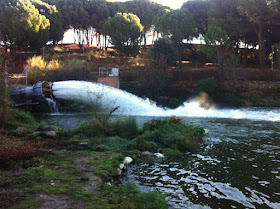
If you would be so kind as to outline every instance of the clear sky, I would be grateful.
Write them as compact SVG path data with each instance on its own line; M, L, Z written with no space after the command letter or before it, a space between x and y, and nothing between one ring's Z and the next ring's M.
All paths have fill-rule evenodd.
M164 5L168 6L174 9L177 9L181 7L183 3L187 1L188 0L153 0L153 1L158 3ZM113 1L129 1L127 0L110 0Z

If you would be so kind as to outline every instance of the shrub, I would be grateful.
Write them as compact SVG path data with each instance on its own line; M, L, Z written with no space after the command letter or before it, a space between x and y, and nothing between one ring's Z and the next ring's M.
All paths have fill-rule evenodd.
M134 150L147 151L156 152L158 148L158 146L155 142L151 141L148 134L144 134L136 138L129 142L128 147L130 150Z
M198 126L184 124L179 118L175 117L171 117L164 120L155 120L149 121L143 125L142 132L143 134L139 137L143 137L145 141L151 141L156 143L160 146L164 148L169 148L180 151L185 152L185 151L193 149L195 146L201 139L204 135L204 129Z
M132 139L137 136L139 131L138 126L136 122L136 121L135 117L124 117L126 118L121 118L114 122L113 123L113 124L116 134L117 135L124 138Z
M44 80L48 78L53 72L48 72L51 71L57 70L60 69L60 71L63 67L63 65L57 60L52 60L48 62L44 60L43 60L42 56L33 56L33 57L27 60L28 72L28 80L30 84L33 84L41 80Z
M54 146L54 142L53 141L49 141L39 142L41 141L35 142L27 141L27 142L12 138L4 138L0 143L0 160L1 164L6 163L6 161L11 160L24 160L32 158L38 156L44 155L46 153L42 150L48 148Z

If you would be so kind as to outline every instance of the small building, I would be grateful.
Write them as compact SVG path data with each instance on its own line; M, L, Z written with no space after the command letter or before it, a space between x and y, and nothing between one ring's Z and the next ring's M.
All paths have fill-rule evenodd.
M119 68L114 68L100 67L99 70L99 74L97 82L106 85L119 89Z

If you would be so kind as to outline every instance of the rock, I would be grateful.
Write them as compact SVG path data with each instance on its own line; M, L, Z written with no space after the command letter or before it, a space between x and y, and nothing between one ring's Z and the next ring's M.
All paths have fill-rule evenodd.
M152 155L151 152L147 151L143 151L142 153L141 151L141 156L151 156Z
M131 157L125 157L125 160L124 158L123 164L127 165L131 163L133 160Z
M81 142L80 145L83 146L87 146L88 144L88 142Z
M50 137L53 138L57 137L57 135L55 131L47 131L49 132L45 132L46 137Z
M117 170L117 175L120 176L121 176L122 172L122 170Z
M31 137L35 137L33 138L38 137L39 137L42 133L38 131L34 131L36 132L33 132L27 136Z
M157 158L164 158L164 155L161 153L154 153L154 156Z
M17 127L17 129L16 130L19 135L25 135L29 133L29 130L27 128L23 127Z
M122 162L119 166L119 170L120 168L122 170L125 166Z

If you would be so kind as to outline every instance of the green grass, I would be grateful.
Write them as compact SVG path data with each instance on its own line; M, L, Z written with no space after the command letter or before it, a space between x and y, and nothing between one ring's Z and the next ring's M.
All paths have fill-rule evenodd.
M15 177L7 179L2 179L2 185L10 185L9 194L13 196L27 197L10 208L39 208L42 203L40 200L32 199L30 197L35 194L59 195L64 194L83 204L87 208L105 209L122 208L127 209L131 208L140 209L144 208L151 209L157 209L166 208L166 201L164 196L158 193L153 192L149 193L141 193L133 184L128 184L121 186L110 186L102 184L96 187L97 189L93 191L86 191L84 188L87 179L81 179L82 172L77 165L83 164L93 168L86 171L92 171L92 174L101 177L104 181L108 181L113 178L119 165L124 159L123 155L112 152L106 152L100 153L87 151L65 152L61 151L54 155L49 155L37 158L36 163L41 166L36 166L36 164ZM79 162L74 161L79 158L84 159L88 158L89 159Z
M12 130L10 129L15 129L20 126L30 129L34 130L35 129L39 126L39 124L35 119L31 113L16 109L11 109L9 114L7 117L7 118L2 125L5 129Z

